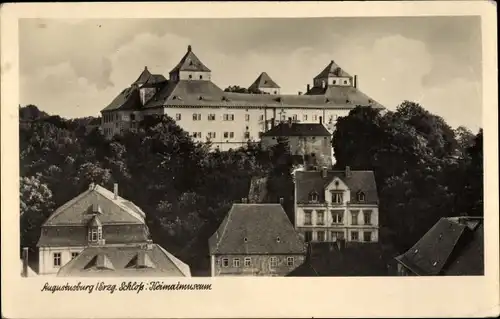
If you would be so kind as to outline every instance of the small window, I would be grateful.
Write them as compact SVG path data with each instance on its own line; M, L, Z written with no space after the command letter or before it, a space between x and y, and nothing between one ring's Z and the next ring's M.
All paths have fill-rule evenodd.
M196 121L200 121L201 119L201 114L197 113L193 113L193 120Z
M359 236L357 231L353 231L352 233L351 231L351 240L353 241L357 241L359 240Z
M364 232L363 235L363 241L366 242L371 242L371 232L367 231L368 232Z
M233 267L240 267L240 259L238 258L234 258L233 261Z
M357 195L357 200L360 202L364 202L365 200L365 194L363 192L359 192Z
M76 259L74 258L78 257L79 253L77 252L72 252L71 255L71 259Z
M245 116L245 121L249 121L250 120L250 116L251 115L247 114Z
M294 257L287 257L287 266L294 266Z
M359 211L351 211L351 217L352 221L351 224L354 225L358 225L358 215Z
M371 211L363 211L363 217L365 226L366 225L370 225L372 224L371 217L372 214Z
M332 191L331 194L331 200L332 204L342 204L343 202L343 193L341 192L336 191Z
M332 224L342 224L343 222L343 211L331 211L332 219Z
M192 75L190 73L189 78L190 79L192 79Z
M228 138L229 134L229 132L224 132L224 138Z
M135 114L131 114L130 117L132 121L135 121Z
M315 192L311 192L309 196L309 201L312 202L317 202L318 200L318 194Z
M260 121L263 121L264 119L264 115L260 115L259 118Z
M229 265L229 259L227 258L223 258L222 261L222 266L224 267L228 267Z
M344 84L348 84L348 81L346 80L344 80Z
M246 139L250 139L250 132L245 132L244 135L245 140Z
M244 260L244 266L247 267L251 267L251 257L245 257Z
M245 244L247 241L248 243L248 238L246 236L244 239Z
M312 223L312 212L310 211L304 211L304 225L311 225Z
M324 225L324 211L317 211L317 225Z
M214 121L216 117L215 114L209 114L208 117L209 122L210 121Z
M61 253L53 253L53 266L56 267L60 267L61 265Z
M102 240L102 229L100 226L98 229L98 240Z
M91 233L90 240L94 242L98 240L98 232L96 228L92 228L94 229L91 229Z
M271 267L277 267L278 265L277 257L271 257L270 259L270 263Z
M307 121L308 118L307 115L303 115L303 121Z
M229 138L234 138L234 132L229 132Z
M336 84L336 80L333 80L332 83L335 84Z
M276 239L276 240L279 244L280 241L280 239L279 235Z
M201 76L200 74L199 79L202 80L203 78L202 74Z

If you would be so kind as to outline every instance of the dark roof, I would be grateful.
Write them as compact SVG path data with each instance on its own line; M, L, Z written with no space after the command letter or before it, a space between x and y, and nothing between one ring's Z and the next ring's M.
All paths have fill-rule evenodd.
M141 103L138 87L131 87L125 89L105 108L102 111L123 110L128 110L137 109L140 107Z
M297 203L307 203L309 200L309 195L313 192L317 192L319 202L324 202L325 198L324 189L337 177L349 187L351 196L350 201L352 203L357 203L357 195L359 191L363 192L365 196L365 201L362 203L378 203L378 196L375 178L373 171L362 171L352 170L350 173L350 177L346 177L345 171L327 171L326 177L322 177L322 171L295 171L295 184L297 189L296 196Z
M347 242L343 248L335 243L312 243L310 247L310 252L305 262L287 275L292 277L333 276L388 276L391 272L391 268L394 268L394 255L391 251L387 251L380 243L353 243Z
M331 77L351 77L351 75L350 75L342 69L332 60L331 61L327 66L326 66L324 70L319 73L315 78L315 79Z
M146 66L143 71L139 76L136 81L133 82L133 84L137 84L139 85L145 83L151 76L151 74Z
M72 226L63 225L59 226L42 226L41 233L37 246L40 247L54 247L77 246L84 246L88 245L88 226L86 225ZM106 244L146 243L151 237L147 226L142 224L108 225L102 225L102 238L104 239Z
M305 244L292 225L281 205L277 204L234 204L216 232L210 237L209 242L210 254L305 254Z
M270 78L270 77L266 72L262 72L257 78L249 87L249 89L269 88L280 88L280 86Z
M180 71L190 71L207 72L211 72L199 59L192 51L192 47L189 45L186 53L180 61L170 72L171 73L172 73Z
M331 136L331 133L327 130L323 124L317 123L280 123L272 128L268 131L262 134L262 136Z
M93 208L96 204L103 213L98 215L102 224L145 224L145 213L138 207L129 201L119 196L115 199L114 193L98 185L95 185L61 206L45 221L44 226L73 225L87 225L90 220L93 216Z
M421 275L425 276L434 275L484 275L484 248L483 225L481 218L441 218L411 249L396 258L402 265L416 275Z
M57 276L97 277L102 276L112 277L119 276L133 276L190 277L190 267L181 261L157 244L146 244L144 245L99 246L89 247L85 249L75 258L60 269Z

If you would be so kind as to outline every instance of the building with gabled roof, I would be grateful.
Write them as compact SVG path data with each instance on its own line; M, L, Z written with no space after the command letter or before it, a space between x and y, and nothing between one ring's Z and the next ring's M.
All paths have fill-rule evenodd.
M483 218L479 217L465 217L455 217L441 218L414 246L404 253L396 257L398 264L398 274L404 276L464 276L484 275L484 231Z
M118 185L115 184L114 193L99 185L91 184L87 190L56 209L48 218L41 227L41 234L37 246L39 250L39 274L55 274L63 266L87 247L96 246L146 243L150 241L150 233L145 221L145 213L133 203L123 198L118 195Z
M248 90L251 92L261 92L269 94L280 94L280 86L273 80L271 78L266 72L262 72L253 83L249 86Z
M377 188L373 171L363 171L351 170L349 166L342 170L329 170L326 166L317 170L299 171L294 172L295 194L295 228L303 235L306 242L334 242L338 240L345 240L349 242L378 242L379 219L378 212L378 197Z
M102 111L102 128L108 138L130 129L136 129L140 120L151 114L166 114L172 118L198 142L210 141L214 147L224 150L244 146L250 141L260 141L260 135L270 129L272 125L293 118L303 123L323 123L332 131L338 116L346 116L355 106L368 106L383 110L383 106L363 93L358 89L356 76L351 77L343 70L337 70L338 66L333 62L313 80L313 87L308 86L306 94L280 94L278 85L264 71L251 86L271 94L256 94L225 92L210 80L212 71L200 60L189 45L188 50L177 65L170 71L168 80L144 70L130 87L125 89L106 107Z
M296 232L281 205L277 204L234 204L217 230L209 239L209 247L211 262L211 276L284 276L304 262L306 247L303 240Z
M149 243L145 244L130 244L106 246L93 246L85 248L81 253L58 270L57 277L141 277L145 276L166 277L190 277L191 275L189 266L157 244Z
M261 144L264 149L270 148L276 145L280 139L285 139L289 145L291 154L302 159L301 163L319 166L332 166L333 162L332 133L328 131L326 127L320 123L298 123L290 120L287 122L283 122L273 127L268 131L261 135Z

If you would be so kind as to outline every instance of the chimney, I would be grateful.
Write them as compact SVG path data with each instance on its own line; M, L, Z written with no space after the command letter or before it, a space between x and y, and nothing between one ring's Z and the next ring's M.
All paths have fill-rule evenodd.
M354 75L353 84L354 88L357 88L358 84L357 75Z
M115 200L118 199L118 184L116 183L114 183L114 198Z
M93 182L89 184L89 190L93 190L95 188L95 184Z
M192 51L192 46L190 45L188 45L187 51L190 52Z
M327 172L328 174L327 168L328 167L322 167L322 178L327 178Z
M245 204L248 203L248 199L246 198L242 198L241 202Z
M310 90L310 84L307 84L307 89L306 93L308 93Z
M22 260L23 264L21 265L23 266L22 271L22 277L28 277L28 247L23 247Z
M279 197L279 203L282 205L284 205L284 198L283 197Z
M300 90L298 93L299 96L303 94L302 93Z
M147 71L148 69L147 65L146 67L145 65L144 70Z
M346 166L345 169L345 175L347 178L351 177L351 173L350 166Z

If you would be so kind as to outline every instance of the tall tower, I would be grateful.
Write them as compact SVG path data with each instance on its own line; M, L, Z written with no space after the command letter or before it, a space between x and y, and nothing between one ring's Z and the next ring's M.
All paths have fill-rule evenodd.
M327 67L314 78L313 83L314 87L319 88L324 88L328 86L352 86L356 87L355 81L356 77L349 74L342 69L332 60L327 66Z
M169 73L171 81L187 80L198 81L210 81L211 77L211 70L206 67L194 53L192 49L191 45L189 45L186 53L180 61Z

